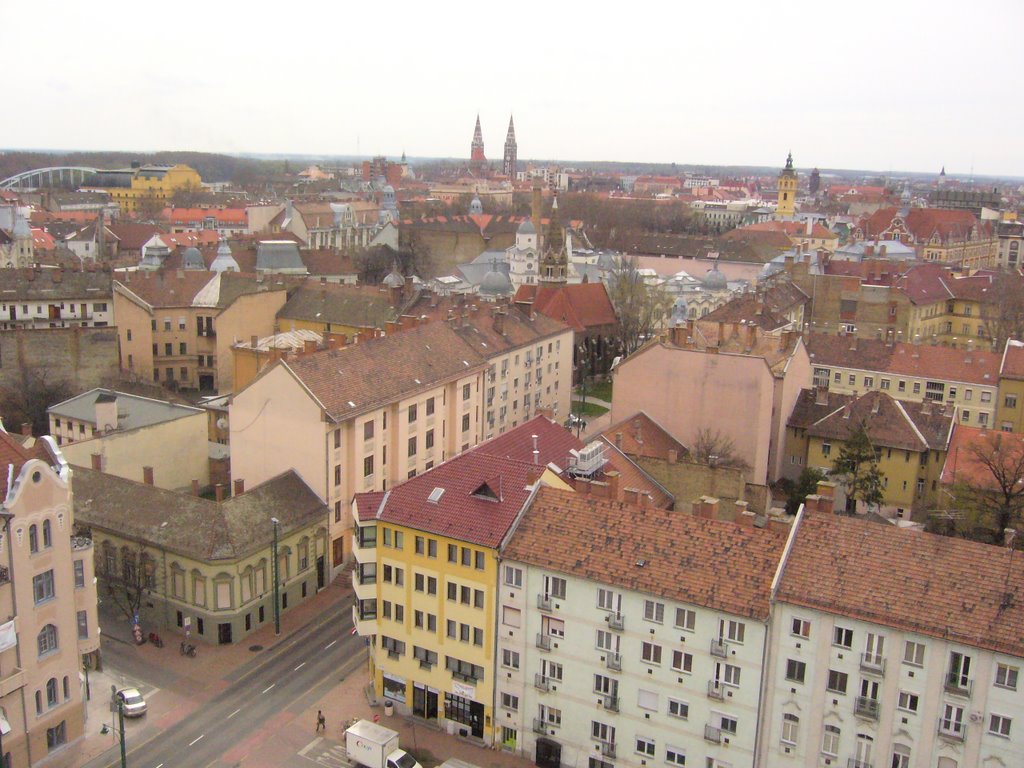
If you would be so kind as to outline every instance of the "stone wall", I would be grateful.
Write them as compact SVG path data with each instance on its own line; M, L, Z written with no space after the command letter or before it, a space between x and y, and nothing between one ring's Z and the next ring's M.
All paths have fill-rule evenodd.
M42 378L48 383L67 382L75 393L118 381L120 371L117 327L83 328L75 327L31 330L12 330L0 332L0 390L18 389L27 380Z

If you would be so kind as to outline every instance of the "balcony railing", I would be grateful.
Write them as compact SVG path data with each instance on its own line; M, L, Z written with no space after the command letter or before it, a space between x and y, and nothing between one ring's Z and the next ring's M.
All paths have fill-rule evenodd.
M542 674L536 672L535 677L535 687L539 690L546 692L550 690L550 682L548 678Z
M535 718L533 721L533 732L539 734L545 734L547 729L544 720Z
M537 594L537 608L542 611L548 612L552 611L552 601L550 596L542 594Z
M726 657L728 653L728 647L726 643L723 639L716 639L712 638L710 645L710 652L713 656Z
M616 758L616 744L613 742L603 742L601 745L601 752L602 756L610 758Z
M947 674L945 685L945 692L964 697L970 697L972 692L973 681L965 676L955 672Z
M452 671L452 676L454 679L462 681L468 683L474 684L478 682L478 678L471 674L456 671Z
M606 710L617 712L619 711L619 697L610 695L604 695L603 705Z
M551 636L542 633L538 633L536 639L536 647L542 650L549 651L551 648Z
M395 660L399 659L401 654L397 650L393 649L389 649L387 654L389 659Z
M847 764L847 768L873 768L872 763L868 761L852 757L848 759Z
M713 743L721 743L722 739L722 732L720 728L712 725L705 725L704 732L704 739Z
M715 680L711 680L708 682L707 693L708 697L713 699L724 700L724 688L721 682Z
M869 697L858 696L855 701L855 714L859 716L874 720L878 720L879 714L879 703L877 699L873 699Z
M938 734L944 738L959 741L963 741L965 737L965 727L962 721L949 720L945 718L940 718L938 725Z
M621 671L621 654L617 653L608 653L606 657L606 665L608 669L616 671Z
M880 654L868 652L861 653L860 668L865 671L877 674L884 675L885 667L885 658Z
M615 612L616 613L611 613L606 616L606 621L611 629L621 631L624 629L624 618L621 613Z

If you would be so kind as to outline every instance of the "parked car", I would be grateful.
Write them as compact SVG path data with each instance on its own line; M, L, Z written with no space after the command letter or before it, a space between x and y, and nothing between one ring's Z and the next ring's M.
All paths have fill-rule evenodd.
M123 702L123 713L125 717L139 717L145 715L147 710L147 703L137 688L125 688L117 692L116 697Z

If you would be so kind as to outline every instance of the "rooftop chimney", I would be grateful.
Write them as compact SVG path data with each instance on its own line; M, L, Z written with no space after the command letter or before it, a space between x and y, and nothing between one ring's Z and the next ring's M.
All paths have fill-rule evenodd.
M91 469L98 471L102 471L102 454L98 453L91 453Z
M244 492L244 479L234 479L234 496L241 496Z
M154 470L152 466L143 466L143 480L145 484L150 485L154 485Z
M198 478L191 481L191 489L192 495L198 497L200 494L200 487Z
M32 424L29 422L23 422L21 425L21 436L32 437Z
M215 497L217 502L223 502L224 498L224 484L218 482L215 486Z

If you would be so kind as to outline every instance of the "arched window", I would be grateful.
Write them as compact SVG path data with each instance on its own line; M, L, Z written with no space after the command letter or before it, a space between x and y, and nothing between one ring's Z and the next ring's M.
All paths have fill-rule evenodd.
M30 553L34 553L38 552L38 533L37 526L34 524L29 527L29 539Z
M43 547L48 548L52 546L52 535L51 524L49 520L45 520L42 527L43 539Z
M46 624L37 636L38 655L41 657L58 650L58 638L56 625L51 624Z
M65 701L69 700L71 696L70 689L70 680L68 676L63 676L63 696Z
M50 678L46 684L46 701L48 707L55 707L58 703L58 697L57 678Z
M35 693L35 697L36 709L37 714L41 714L43 710L42 697L42 692L37 690Z

